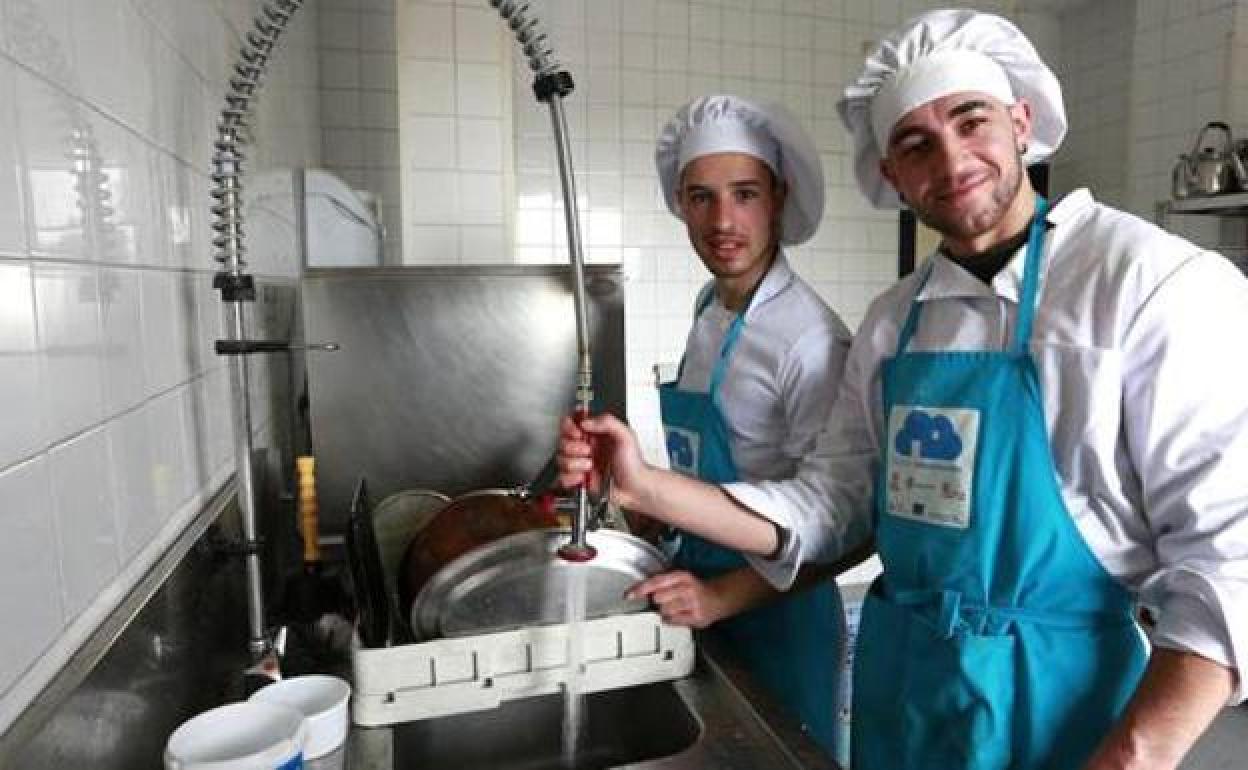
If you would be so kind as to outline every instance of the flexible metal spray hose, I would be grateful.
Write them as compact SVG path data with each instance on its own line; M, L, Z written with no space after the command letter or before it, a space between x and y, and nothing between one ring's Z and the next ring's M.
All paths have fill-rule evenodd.
M245 303L255 300L254 281L245 271L242 207L243 146L248 142L248 124L252 104L272 52L293 14L301 7L303 0L268 0L258 12L240 50L217 127L213 165L214 258L223 266L214 279L214 287L220 291L227 310L227 333L229 341L241 344L246 340ZM233 434L245 553L249 622L249 650L257 661L270 650L266 634L262 575L258 539L255 481L252 465L252 422L248 396L249 384L247 355L229 355L229 366L233 411Z
M574 177L563 100L574 89L570 73L561 70L538 20L530 15L529 3L522 0L489 0L490 4L507 21L536 75L533 87L537 99L549 107L556 147L564 205L564 215L574 282L574 301L578 346L578 361L576 395L576 412L580 415L588 415L593 399L592 359L590 355L583 255ZM573 522L571 540L558 551L562 557L571 561L585 561L595 557L595 551L586 541L590 507L586 485L582 484L577 493L577 511Z

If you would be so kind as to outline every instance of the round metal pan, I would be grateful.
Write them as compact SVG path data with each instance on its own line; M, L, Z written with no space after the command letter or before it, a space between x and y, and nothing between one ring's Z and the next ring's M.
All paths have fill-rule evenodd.
M575 585L571 578L584 576L585 620L646 609L646 600L625 600L624 593L637 582L668 569L667 561L658 549L632 535L604 528L588 533L586 541L598 551L590 562L572 563L560 558L556 552L570 538L568 529L540 529L513 534L468 552L446 565L425 584L413 603L410 616L412 629L419 639L462 636L568 621L568 597Z

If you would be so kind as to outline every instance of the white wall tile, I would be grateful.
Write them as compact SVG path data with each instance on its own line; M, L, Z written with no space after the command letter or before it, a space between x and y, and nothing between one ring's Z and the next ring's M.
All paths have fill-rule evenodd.
M500 23L498 15L485 6L480 8L475 7L455 7L454 32L455 55L461 61L496 63L502 62L503 39L500 31L506 28Z
M186 498L186 479L188 475L188 453L186 447L185 427L181 415L181 400L179 391L175 388L149 401L140 410L147 429L152 455L152 494L156 515L162 522L182 505Z
M0 683L9 684L25 671L56 638L64 625L64 609L49 479L46 459L42 456L0 473L0 523L6 535L0 539L0 560L5 574L5 589L0 592L0 610L6 619L5 632L0 635Z
M503 109L502 78L502 69L495 65L463 62L456 66L456 103L457 113L462 116L475 116L501 118Z
M0 468L5 468L20 460L27 458L46 443L43 413L45 407L44 392L40 384L40 368L38 364L35 308L31 270L27 264L0 262L0 306L3 310L4 323L0 323L0 402L21 407L7 409L0 421Z
M507 263L511 261L507 248L505 234L501 226L465 226L460 228L461 244L461 261L465 264L492 264Z
M405 115L422 114L451 115L455 114L455 72L453 63L449 61L404 60L400 64L400 81L403 91L402 99L403 105L402 110Z
M140 307L140 273L134 270L118 268L103 268L99 272L101 329L101 353L105 415L115 415L136 405L147 396L144 368L143 334Z
M358 50L360 46L360 14L354 11L325 9L319 16L319 40L321 45L330 48L341 49Z
M108 475L113 481L114 504L116 512L118 545L123 562L134 558L138 551L149 542L161 523L157 513L154 491L154 461L146 416L140 408L126 413L109 423L106 429L109 445Z
M652 35L655 31L655 0L630 0L630 2L621 4L620 13L620 27L623 32L647 36Z
M452 117L429 117L419 116L405 119L402 124L408 138L408 166L413 169L451 169L456 167L456 120Z
M359 58L357 53L352 51L326 51L321 54L320 61L320 82L323 87L332 88L358 88L360 84L359 77Z
M143 271L140 280L142 328L147 398L189 378L190 371L186 349L188 314L181 301L180 279L177 273L158 271Z
M5 40L6 47L16 59L43 77L66 87L78 81L78 75L74 60L74 45L70 25L70 0L2 0L5 26L0 32Z
M394 99L397 88L397 71L396 58L393 52L385 53L361 53L360 58L360 76L363 87L372 91L382 91L391 92L390 97Z
M415 218L409 216L404 223L404 241L407 251L404 253L416 257L415 263L436 264L459 263L459 252L458 227L443 225L414 225Z
M393 12L372 12L361 15L360 44L362 51L381 52L392 52L396 50L396 31Z
M502 172L503 146L502 124L501 120L468 118L459 119L457 127L458 165L461 170L472 170Z
M0 114L0 254L24 254L27 246L27 236L25 226L25 201L22 184L23 178L22 167L18 156L16 115L11 110L2 110ZM6 59L0 59L0 104L12 104L15 97L14 71L12 66Z
M72 434L98 422L103 416L102 372L100 348L99 291L96 267L37 263L34 267L34 290L39 336L40 378L43 390L47 434L55 439Z
M459 220L462 224L483 225L501 225L504 219L503 204L503 175L496 173L485 173L463 172L457 175L460 205Z
M455 38L454 17L454 8L448 5L402 4L399 19L399 50L409 56L418 55L425 58L451 60Z
M104 470L109 467L108 446L104 429L95 429L53 449L48 456L58 543L57 547L63 583L66 620L71 620L84 610L120 569L120 551L114 516L114 497L110 484L113 477Z
M408 184L404 186L404 217L415 224L439 225L454 221L458 211L458 202L456 176L453 171L412 171L407 174Z
M76 191L79 182L71 160L75 153L86 153L88 148L80 141L91 134L90 123L83 111L65 92L22 70L18 70L16 83L17 101L23 108L17 113L23 158L24 186L30 202L29 241L32 252L61 258L88 259L91 255L91 247L85 228L80 197Z

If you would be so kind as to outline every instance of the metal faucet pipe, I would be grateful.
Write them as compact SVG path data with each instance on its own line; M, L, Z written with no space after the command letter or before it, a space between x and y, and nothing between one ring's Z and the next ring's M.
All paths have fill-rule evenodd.
M593 401L592 359L589 351L587 305L584 276L584 262L574 177L563 100L573 89L572 77L560 68L537 19L529 15L529 3L522 0L488 0L508 23L529 60L530 68L537 73L533 87L537 99L548 104L552 124L564 203L564 216L574 284L574 304L578 346L577 381L575 395L575 411L578 417L588 415ZM582 484L577 491L577 506L571 529L571 539L558 551L561 557L570 561L588 561L596 555L596 550L585 541L591 515L591 508L586 485Z
M218 124L213 157L214 238L215 256L222 269L214 278L214 288L220 290L227 310L227 341L236 345L247 341L245 303L255 300L254 280L246 272L241 206L243 162L250 108L273 49L293 14L300 8L304 0L267 0L255 17L252 29L245 35ZM240 514L243 533L250 650L254 662L267 656L272 648L266 632L255 481L252 463L252 422L249 401L249 373L246 355L230 355L228 364L233 405L232 422Z
M555 94L548 101L554 131L564 202L564 216L571 260L574 286L574 304L578 346L577 380L575 394L577 418L589 415L593 398L592 362L588 340L588 323L582 246L576 199L575 181L571 166L570 151L561 96ZM596 555L595 549L587 543L586 536L591 510L586 483L577 488L577 508L572 524L570 541L559 550L559 555L568 561L589 561Z

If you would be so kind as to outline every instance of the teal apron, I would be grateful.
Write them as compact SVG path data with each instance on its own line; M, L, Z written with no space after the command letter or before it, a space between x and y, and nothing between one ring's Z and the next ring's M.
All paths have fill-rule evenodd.
M1071 770L1081 767L1117 719L1138 682L1147 659L1128 592L1105 571L1082 539L1062 498L1048 443L1040 381L1028 349L1043 258L1045 200L1040 198L1031 227L1015 337L1008 351L907 352L922 310L916 298L900 335L897 355L883 366L883 403L887 423L876 497L876 545L885 568L865 599L855 658L851 745L855 770Z
M801 721L810 734L831 757L836 757L836 700L839 688L843 627L843 612L836 583L830 579L808 589L794 592L765 605L716 623L712 628L760 683ZM672 469L712 483L728 483L740 479L731 452L730 432L718 404L718 394L733 350L744 326L744 310L726 333L706 394L678 390L678 381L659 385L660 406L668 453ZM724 548L689 533L677 533L667 547L675 552L673 564L705 580L749 565L738 552ZM715 296L712 291L697 309L700 314Z

